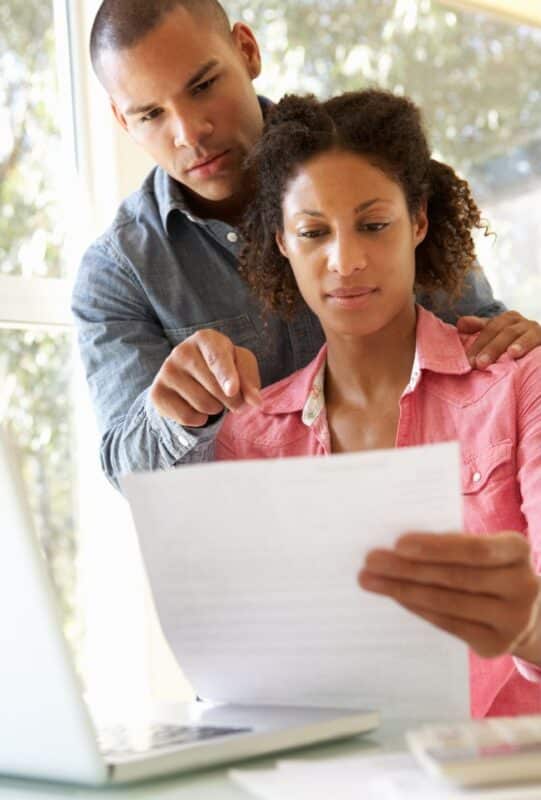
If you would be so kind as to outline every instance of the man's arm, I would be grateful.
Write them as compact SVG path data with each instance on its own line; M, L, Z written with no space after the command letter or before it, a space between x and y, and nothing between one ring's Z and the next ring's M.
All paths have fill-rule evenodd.
M159 414L150 398L151 384L173 349L143 289L119 253L108 243L103 241L91 246L84 256L74 289L72 307L78 330L80 350L84 364L93 404L102 436L101 447L102 466L108 478L117 486L119 476L127 472L165 468L181 463L208 460L212 455L214 438L220 422L199 428L187 429L176 422Z

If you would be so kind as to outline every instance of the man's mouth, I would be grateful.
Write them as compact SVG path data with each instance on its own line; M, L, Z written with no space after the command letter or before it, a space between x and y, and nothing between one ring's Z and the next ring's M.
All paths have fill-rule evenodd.
M213 166L218 165L220 159L230 151L226 150L221 152L214 155L207 156L191 164L185 171L189 173L199 171L211 170Z

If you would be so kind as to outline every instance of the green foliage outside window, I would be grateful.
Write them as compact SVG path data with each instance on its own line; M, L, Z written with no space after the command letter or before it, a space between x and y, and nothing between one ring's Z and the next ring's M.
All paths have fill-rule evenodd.
M0 275L32 277L59 277L64 274L62 213L56 174L61 154L52 2L47 0L9 0L0 4ZM74 463L72 455L72 418L70 404L71 355L71 333L55 333L39 330L17 330L0 328L0 405L18 446L36 530L57 587L68 631L73 633L76 622L74 598L76 543L73 510Z

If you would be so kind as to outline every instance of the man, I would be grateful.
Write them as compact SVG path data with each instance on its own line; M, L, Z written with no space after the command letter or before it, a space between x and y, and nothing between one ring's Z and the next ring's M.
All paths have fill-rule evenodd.
M209 457L223 407L234 410L244 402L259 403L259 387L281 378L308 363L323 342L317 320L305 309L289 324L264 314L237 273L238 237L236 226L255 189L243 161L260 137L268 101L257 97L251 83L261 69L260 54L253 32L241 22L231 27L217 0L104 0L96 16L91 37L91 58L97 74L109 96L115 118L158 164L138 191L123 203L110 229L86 251L74 289L73 304L87 376L103 434L101 453L104 471L114 484L125 471L164 468ZM512 311L491 320L461 320L464 330L484 329L470 355L481 369L507 349L518 357L541 342L541 328ZM452 320L464 313L488 317L503 311L481 271L473 273L466 292L453 308L447 300L445 318Z

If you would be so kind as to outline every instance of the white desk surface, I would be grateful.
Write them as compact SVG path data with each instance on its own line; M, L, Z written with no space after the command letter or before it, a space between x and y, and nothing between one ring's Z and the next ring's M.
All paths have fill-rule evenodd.
M228 774L230 765L200 772L144 783L100 789L93 789L75 786L13 779L0 777L0 800L84 800L254 800L254 796L235 784ZM317 761L356 755L360 758L367 758L371 755L405 750L403 735L404 724L388 721L382 724L378 730L366 735L331 744L315 746L287 753L242 762L241 767L249 766L271 767L278 757L281 761L298 758ZM492 790L480 790L465 794L460 793L460 798L471 800L541 800L541 784L534 786L514 787ZM340 800L339 794L331 800Z
M149 800L247 800L253 797L235 784L228 776L229 765L197 773L145 783L101 789L97 790L78 787L18 780L0 777L0 800L61 800L68 797L77 800ZM358 752L361 757L367 753L390 747L395 750L403 749L403 741L401 736L396 734L393 726L382 726L378 731L338 743L307 748L287 754L282 752L279 756L280 761L301 754L303 759L330 758ZM241 765L273 765L274 756L244 761Z

